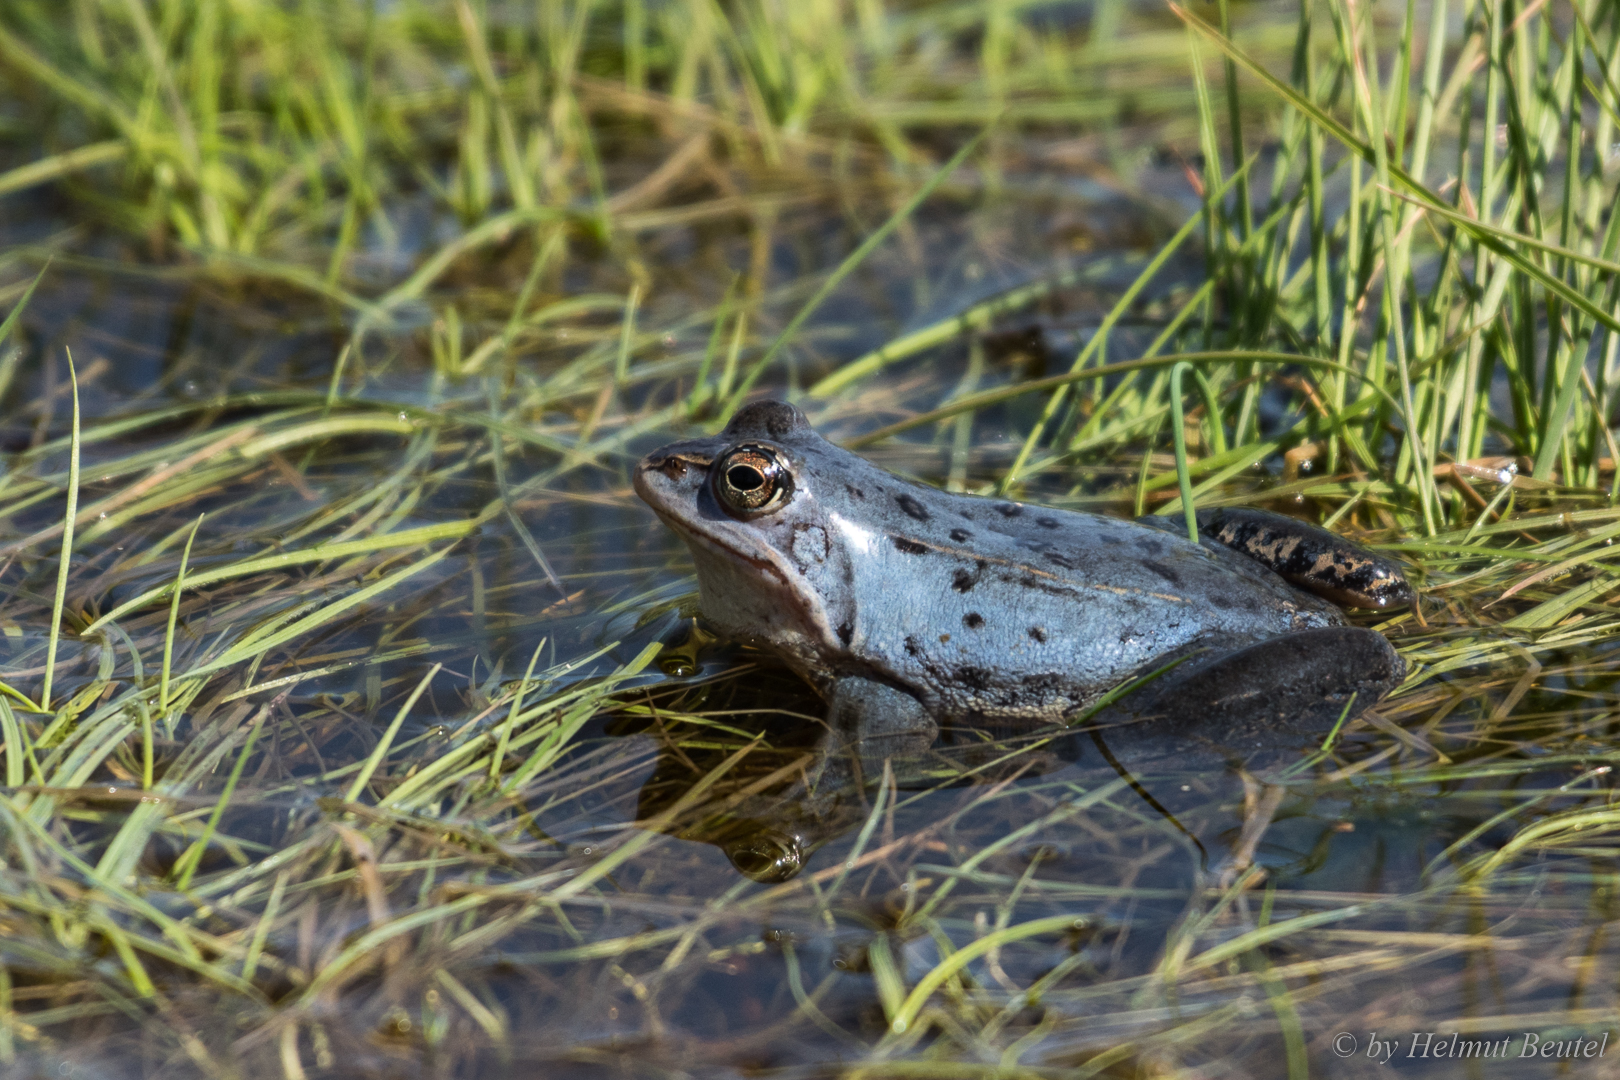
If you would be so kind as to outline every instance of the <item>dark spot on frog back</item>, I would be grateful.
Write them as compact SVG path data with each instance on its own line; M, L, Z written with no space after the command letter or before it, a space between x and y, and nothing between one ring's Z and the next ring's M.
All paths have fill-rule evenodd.
M1145 559L1141 561L1141 565L1152 571L1173 586L1180 587L1183 583L1180 574L1173 568L1161 561L1153 559Z
M1048 639L1046 628L1035 626L1037 627L1030 627L1027 632L1029 637L1037 643L1045 643Z
M866 496L862 489L854 485L846 484L846 491L854 498L864 500Z
M1009 518L1014 518L1022 515L1024 508L1022 505L1011 502L998 504L995 509L1004 517Z
M986 623L984 618L979 612L969 612L963 618L964 625L971 629L977 629L982 627Z
M895 548L904 553L914 555L926 555L930 550L927 545L896 535L891 535L890 540Z
M952 576L952 589L960 593L969 592L979 581L987 565L984 560L979 560L972 570L960 567L954 570Z
M848 621L844 621L837 627L836 632L841 644L847 648L851 643L853 635L853 625Z
M1045 559L1050 562L1065 569L1072 570L1076 569L1078 565L1074 560L1058 552L1052 551L1046 551L1044 554Z
M1043 528L1056 530L1062 526L1059 521L1051 517L1041 516L1036 519L1036 524Z
M973 535L969 530L958 528L950 530L949 537L956 542L965 542L971 539Z
M926 522L930 520L930 515L921 502L908 493L902 493L895 496L895 500L903 512L915 520L921 522Z

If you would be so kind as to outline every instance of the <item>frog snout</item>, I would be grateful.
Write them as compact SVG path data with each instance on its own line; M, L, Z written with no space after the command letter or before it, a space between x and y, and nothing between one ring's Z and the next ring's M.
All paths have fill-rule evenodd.
M653 452L642 458L632 473L632 485L638 496L655 507L691 497L689 489L700 486L705 476L707 459L696 459L691 455L668 447Z

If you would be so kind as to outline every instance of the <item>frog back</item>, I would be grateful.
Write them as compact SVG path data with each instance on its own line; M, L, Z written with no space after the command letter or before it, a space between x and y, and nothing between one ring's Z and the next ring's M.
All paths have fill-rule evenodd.
M860 499L888 501L856 516L829 514L832 530L847 547L854 616L837 630L849 657L908 687L935 715L1045 718L1074 713L1122 680L1196 649L1236 647L1300 629L1343 624L1335 606L1303 593L1241 556L1125 520L920 489L888 479L861 489Z

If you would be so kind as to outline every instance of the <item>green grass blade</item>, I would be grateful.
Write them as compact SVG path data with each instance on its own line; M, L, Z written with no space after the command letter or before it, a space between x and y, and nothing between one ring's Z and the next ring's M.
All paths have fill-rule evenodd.
M177 625L179 605L184 587L186 570L193 544L204 515L199 515L188 536L172 588L172 595L164 643L158 702L159 714L167 715L174 639Z
M1189 363L1181 362L1172 366L1170 375L1171 389L1172 433L1175 449L1176 469L1181 496L1181 508L1184 516L1188 538L1192 543L1197 544L1199 540L1198 528L1190 478L1188 468L1182 398L1182 374L1193 368ZM1219 423L1218 415L1213 422Z
M39 709L49 711L55 665L72 552L74 526L77 513L80 473L80 430L81 420L77 378L70 351L67 356L70 377L72 404L68 490L56 586L53 602L46 663L40 695Z
M18 720L7 698L0 695L0 733L6 760L5 785L13 789L23 786L25 780L24 764L32 757L32 749L27 740L26 731Z
M194 679L259 656L282 644L300 637L362 605L436 564L449 554L452 548L446 547L328 605L267 636L254 638L228 650L216 658L186 672L182 678Z
M1040 935L1061 933L1084 928L1088 920L1072 915L1061 915L1032 920L990 933L964 946L930 970L911 991L896 1010L889 1026L891 1033L903 1034L915 1021L927 999L949 979L989 952L1016 941Z
M489 775L491 782L499 782L501 767L504 761L514 725L521 710L523 698L529 687L537 661L547 641L543 637L536 647L523 677L515 690L506 721L502 724L495 748L491 756Z
M1264 67L1206 24L1172 1L1170 9L1199 32L1214 42L1275 92L1361 157L1376 164L1382 152L1358 138L1323 110L1266 71ZM1495 230L1465 216L1456 215L1457 223L1477 241L1511 264L1519 271L1608 328L1620 333L1620 318L1606 311L1595 302L1528 259L1495 234ZM1450 210L1446 202L1393 163L1387 163L1388 176L1399 182L1427 209L1445 216Z
M8 338L21 317L34 293L49 268L48 262L36 275L3 321L0 321L0 343L4 343Z
M427 689L432 680L443 667L442 663L435 663L419 682L403 704L359 772L345 795L345 802L357 802L380 764L386 757L394 739L409 712Z

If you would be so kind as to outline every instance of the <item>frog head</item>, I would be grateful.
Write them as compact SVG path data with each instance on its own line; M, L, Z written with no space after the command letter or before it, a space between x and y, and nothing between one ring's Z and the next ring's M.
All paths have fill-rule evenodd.
M702 613L722 633L769 648L816 682L842 648L838 627L851 625L853 598L847 595L849 553L834 522L845 494L842 479L853 471L875 469L870 464L822 439L793 405L768 400L743 408L719 435L669 444L642 458L633 473L634 490L691 549L697 573Z

